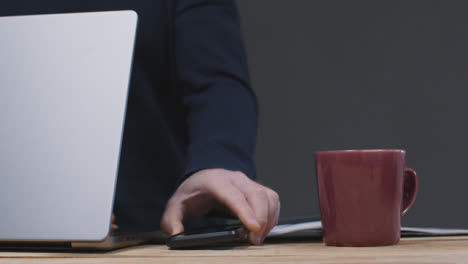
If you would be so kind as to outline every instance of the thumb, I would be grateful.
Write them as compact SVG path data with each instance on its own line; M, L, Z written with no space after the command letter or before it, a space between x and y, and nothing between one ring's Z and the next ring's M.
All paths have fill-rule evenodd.
M178 204L168 203L168 204L161 220L161 228L163 232L170 236L178 234L184 232L184 227L182 223L183 219L183 214L184 216L182 205Z

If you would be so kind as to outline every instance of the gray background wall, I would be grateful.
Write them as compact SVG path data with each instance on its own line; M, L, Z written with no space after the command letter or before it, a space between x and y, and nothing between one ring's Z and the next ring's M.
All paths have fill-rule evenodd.
M404 225L419 226L468 227L468 179L467 175L468 125L468 28L468 1L383 1L250 0L238 0L254 88L258 96L260 105L260 126L256 159L260 180L280 193L282 204L282 216L310 215L319 212L316 191L313 152L317 150L367 148L401 148L407 150L407 165L416 169L419 175L420 191L415 205L403 220Z

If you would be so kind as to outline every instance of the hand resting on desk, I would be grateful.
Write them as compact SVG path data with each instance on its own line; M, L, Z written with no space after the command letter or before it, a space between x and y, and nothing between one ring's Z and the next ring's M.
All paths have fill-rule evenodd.
M174 235L184 231L182 221L202 216L214 210L222 211L226 211L236 216L250 232L248 237L249 243L256 245L261 244L272 228L277 224L280 210L279 196L276 192L249 179L246 175L241 172L235 172L222 169L206 169L198 172L189 177L181 184L167 204L161 223L161 227L164 232L169 235Z

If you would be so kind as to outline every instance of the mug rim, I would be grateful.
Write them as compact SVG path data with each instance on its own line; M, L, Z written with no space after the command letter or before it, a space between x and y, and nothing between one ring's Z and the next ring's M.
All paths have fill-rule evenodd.
M371 153L386 152L390 152L394 153L397 152L402 153L406 153L406 151L402 149L349 149L347 150L330 150L316 151L315 154L335 154L354 153Z

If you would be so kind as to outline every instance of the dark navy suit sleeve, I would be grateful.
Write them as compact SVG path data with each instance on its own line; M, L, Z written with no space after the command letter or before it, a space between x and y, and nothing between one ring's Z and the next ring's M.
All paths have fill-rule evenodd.
M234 171L241 171L251 178L255 177L256 171L253 157L256 143L257 117L257 103L256 98L251 88L248 71L247 58L243 42L237 8L234 1L226 0L179 0L176 4L175 11L174 38L177 75L177 86L182 92L187 114L187 123L189 130L189 143L187 151L187 162L184 177L202 169L213 168L221 168Z

